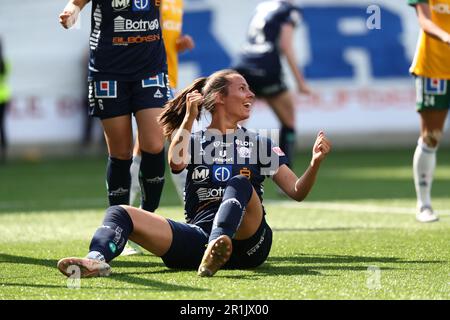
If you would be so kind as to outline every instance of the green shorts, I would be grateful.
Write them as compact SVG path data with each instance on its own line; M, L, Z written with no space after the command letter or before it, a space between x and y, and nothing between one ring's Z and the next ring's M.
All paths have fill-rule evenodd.
M432 110L445 110L450 108L450 80L442 79L436 79L417 76L416 79L416 101L417 111Z

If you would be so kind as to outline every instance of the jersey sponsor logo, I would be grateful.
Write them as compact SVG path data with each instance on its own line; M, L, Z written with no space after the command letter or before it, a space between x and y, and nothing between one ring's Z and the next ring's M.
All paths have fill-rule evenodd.
M225 190L225 188L220 187L218 188L199 188L196 192L198 196L199 201L203 201L207 200L216 199L222 198Z
M239 174L244 176L248 178L249 180L251 177L251 170L249 168L245 167L244 166L241 170L240 168Z
M432 6L432 10L441 14L450 14L450 4L438 3Z
M194 183L201 183L207 181L210 175L210 171L208 167L206 166L198 166L193 169L192 176L191 176Z
M425 78L425 88L424 93L427 94L441 95L446 94L447 88L447 81L442 79Z
M161 38L159 34L155 34L157 35L140 36L130 37L113 37L113 45L120 45L127 46L130 44L138 44L142 43L147 42L159 41Z
M238 147L237 149L238 153L241 158L249 158L251 157L251 153L252 149L247 147Z
M219 141L215 141L213 144L214 147L220 147L218 146L224 147L228 147L232 145L232 143L228 143Z
M213 160L213 162L222 163L232 163L234 161L234 157L227 158L223 158L215 157L211 160Z
M237 139L235 141L236 145L240 146L249 147L253 147L254 145L255 144L251 141L244 141Z
M159 28L159 22L157 18L151 21L142 20L138 20L126 19L121 16L119 16L114 19L114 32L140 32L158 30Z
M272 151L279 156L285 156L285 154L281 149L280 147L274 147L273 146Z
M114 11L122 11L127 10L127 9L130 5L130 0L112 0L112 6Z
M136 12L145 11L150 11L150 0L132 0L132 11Z
M95 84L95 97L98 98L117 98L117 81L110 80L108 81L96 81Z
M142 86L143 88L152 87L156 87L165 88L164 75L164 73L160 73L156 75L142 80Z
M224 182L228 181L231 177L232 171L232 165L213 165L213 181L216 182Z

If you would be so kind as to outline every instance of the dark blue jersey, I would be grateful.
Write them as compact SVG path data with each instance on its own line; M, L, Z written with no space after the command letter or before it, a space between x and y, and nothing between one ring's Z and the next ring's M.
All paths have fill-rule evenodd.
M262 201L263 191L263 182L266 176L273 175L280 166L287 163L287 159L283 152L268 138L241 127L233 133L225 135L219 134L213 134L209 131L200 131L192 134L190 148L191 160L187 167L187 175L185 189L185 217L187 223L195 223L208 231L220 204L228 181L232 176L243 175L248 178Z
M300 21L300 9L289 2L281 0L273 0L264 2L258 5L249 25L246 42L242 48L235 67L239 69L246 69L253 70L255 74L263 76L270 75L277 75L281 74L281 64L279 44L279 40L281 32L281 26L287 23L291 24L295 27Z
M165 50L162 38L159 7L161 0L92 0L89 76L90 80L141 80L167 70Z

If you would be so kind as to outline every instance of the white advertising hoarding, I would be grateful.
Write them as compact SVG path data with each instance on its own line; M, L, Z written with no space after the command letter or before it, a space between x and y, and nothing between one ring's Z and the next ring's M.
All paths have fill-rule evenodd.
M296 119L298 134L303 135L312 135L322 128L331 135L364 136L385 133L408 134L418 132L419 120L415 110L414 82L407 70L413 57L419 29L414 10L405 1L377 0L305 0L298 2L303 10L303 20L296 33L295 42L299 65L315 93L311 97L296 96ZM80 141L82 133L82 125L85 109L83 102L86 63L83 59L87 50L90 27L90 4L82 12L80 23L72 30L64 30L58 23L58 15L65 5L65 1L52 0L24 1L0 0L2 5L0 13L0 36L3 40L5 53L12 65L11 84L14 96L7 118L7 130L11 144L50 143L68 143ZM230 66L244 41L248 23L255 6L262 1L250 0L185 0L184 30L194 38L197 48L180 56L179 87L187 85L195 78ZM278 124L272 112L264 103L257 102L250 120L246 125L251 128L277 128ZM294 89L292 77L286 67L286 80Z

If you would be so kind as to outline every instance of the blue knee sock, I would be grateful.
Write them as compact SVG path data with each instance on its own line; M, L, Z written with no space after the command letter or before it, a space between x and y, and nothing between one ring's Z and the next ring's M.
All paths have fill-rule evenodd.
M142 193L141 207L145 210L153 212L158 208L164 184L165 161L164 150L157 154L152 154L142 151L141 150L142 156L139 175L139 179L141 186L141 195Z
M133 159L126 160L122 160L115 158L109 157L107 167L106 178L109 203L110 206L124 204L129 204L129 197L131 181L130 168Z
M133 223L127 211L122 206L111 206L106 210L106 214L102 226L97 229L91 241L89 248L90 252L99 252L104 258L106 262L108 262L120 255L124 248L129 236L133 230Z
M227 184L222 201L222 202L214 219L213 225L209 239L209 243L222 235L226 235L233 238L243 218L244 210L248 203L252 195L253 189L251 184L246 177L240 175L231 178Z

